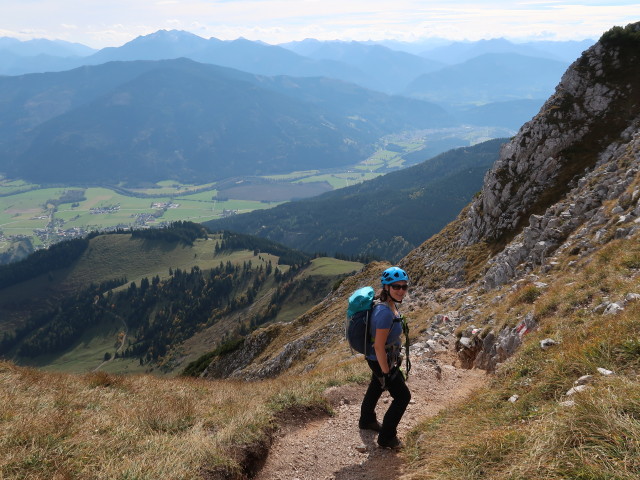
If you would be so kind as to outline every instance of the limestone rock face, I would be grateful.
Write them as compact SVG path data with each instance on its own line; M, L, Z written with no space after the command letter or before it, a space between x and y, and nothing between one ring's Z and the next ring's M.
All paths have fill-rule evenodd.
M576 253L586 253L604 241L604 232L615 224L618 238L633 234L639 227L635 221L638 217L637 193L632 194L630 198L620 195L631 186L640 170L640 130L636 122L631 130L621 135L622 142L601 157L594 169L580 178L575 187L568 192L564 198L546 209L542 215L531 215L525 227L506 248L490 260L483 279L484 285L488 288L494 288L526 273L531 267L544 264L551 260L553 252L560 248L573 248ZM608 212L604 206L604 201L617 199L616 206ZM589 185L599 185L590 189Z
M612 110L613 104L624 103L632 92L623 85L618 85L615 73L605 68L603 64L610 64L613 69L627 68L619 60L619 51L606 49L598 42L567 70L554 94L543 106L539 114L531 121L524 125L513 139L503 147L498 160L486 176L481 196L474 202L467 219L468 225L462 241L475 243L482 239L496 239L506 232L516 229L533 207L540 202L542 195L554 187L562 189L558 182L567 179L567 174L578 175L593 164L601 152L591 152L591 156L573 155L567 151L570 147L603 134L597 130L603 119L616 115ZM600 148L606 149L609 145L604 138ZM617 128L624 128L629 124L623 123Z
M414 250L401 262L423 290L422 305L428 302L430 289L435 292L440 288L477 288L485 293L506 284L513 289L537 268L545 274L557 266L554 256L565 252L578 258L587 255L609 241L634 235L640 227L640 33L640 23L626 27L627 32L635 32L628 41L615 41L606 35L567 70L552 97L546 102L537 116L522 127L516 136L502 148L496 163L486 175L482 191L447 229ZM530 315L514 328L484 331L481 336L464 331L455 344L461 365L492 371L518 348L523 333L536 327ZM612 316L624 308L624 302L611 302L596 307L596 312ZM461 316L459 325L475 320L472 310L466 319Z

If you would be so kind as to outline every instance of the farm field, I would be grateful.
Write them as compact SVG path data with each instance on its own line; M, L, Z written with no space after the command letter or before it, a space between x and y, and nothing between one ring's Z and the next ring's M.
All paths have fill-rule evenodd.
M135 227L156 226L179 220L201 222L222 216L226 212L239 213L272 206L278 204L241 199L216 200L216 190L176 196L177 191L185 192L182 186L172 187L174 191L154 196L134 196L126 194L120 189L73 186L52 188L41 188L36 185L28 185L20 181L14 182L3 180L0 184L0 191L5 195L0 197L0 251L6 249L15 238L28 237L35 249L66 238L83 235L91 231ZM75 200L67 202L64 198L70 192L77 192Z

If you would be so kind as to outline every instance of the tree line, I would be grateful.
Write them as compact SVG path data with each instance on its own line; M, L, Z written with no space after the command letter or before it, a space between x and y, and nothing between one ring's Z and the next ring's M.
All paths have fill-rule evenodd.
M187 221L176 221L162 228L145 229L135 230L131 232L132 238L138 238L152 240L161 240L169 242L179 242L192 247L194 241L199 238L207 238L208 232L206 228L199 224Z
M135 230L131 232L120 229L110 232L92 232L82 238L66 240L52 245L45 249L37 250L21 261L0 266L0 289L8 287L58 269L68 267L84 253L88 246L91 239L99 235L131 234L133 238L139 238L161 240L172 242L181 242L187 245L192 245L197 238L206 238L208 233L207 229L199 224L187 221L176 221L165 227L156 229Z
M295 265L300 265L307 264L311 259L311 255L295 250L267 239L245 234L224 230L219 232L222 238L218 245L216 245L216 253L232 250L253 250L255 255L261 252L272 254L279 257L278 264Z
M89 245L89 236L81 239L73 239L55 244L46 249L38 250L28 256L24 259L18 262L0 266L0 288L5 288L36 277L44 273L69 266L74 261L82 255Z

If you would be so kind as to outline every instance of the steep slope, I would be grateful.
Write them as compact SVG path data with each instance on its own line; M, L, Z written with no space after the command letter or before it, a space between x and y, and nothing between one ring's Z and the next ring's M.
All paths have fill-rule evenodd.
M551 272L560 265L553 254L588 258L613 239L637 238L639 216L640 104L639 65L640 23L621 29L613 29L568 69L556 91L538 115L502 148L499 159L486 176L481 194L447 227L401 260L400 265L407 269L412 280L413 291L404 308L424 329L428 339L435 345L459 326L474 319L466 313L473 310L475 295L495 296L492 290L505 284L510 285L532 272ZM346 297L357 285L377 284L377 275L385 265L371 264L360 274L344 281L331 297L296 321L293 327L272 327L297 333L284 339L275 331L258 332L246 345L261 343L260 355L250 349L239 354L246 366L234 370L235 377L269 377L276 365L335 362L338 354L315 349L320 338L339 341ZM475 364L491 370L519 345L522 328L535 328L534 316L523 317L519 330L512 323L504 327L489 315L483 336L495 329L495 333L473 342L466 341L459 344L461 358L470 366ZM444 314L455 306L461 310L450 316ZM501 302L503 295L495 298L496 305ZM513 347L505 350L505 342Z
M461 407L418 426L410 436L404 479L480 478L494 479L587 478L638 478L638 452L633 442L616 440L635 438L640 434L637 383L640 282L640 111L638 57L640 50L640 23L609 31L570 68L543 110L503 147L498 161L487 175L481 193L454 222L399 262L412 277L412 293L402 306L414 333L413 354L435 355L454 345L460 366L498 372L490 386ZM255 332L233 356L218 359L211 369L236 378L256 379L341 365L349 355L341 342L347 295L359 286L376 283L384 264L369 264L361 273L345 280L324 302L293 322ZM306 479L312 473L301 469L297 474Z
M427 242L406 257L404 263L415 271L415 276L420 284L460 285L464 279L476 278L481 274L488 287L504 283L515 276L517 265L528 262L539 266L573 233L593 218L601 220L606 201L620 198L622 211L627 213L634 202L622 195L634 181L637 158L634 151L640 116L640 69L638 65L637 34L630 28L625 33L609 32L568 69L553 95L534 119L523 126L515 137L502 148L499 158L486 177L481 193L442 235ZM481 265L491 256L499 254L485 273ZM624 221L631 222L634 217L628 216Z

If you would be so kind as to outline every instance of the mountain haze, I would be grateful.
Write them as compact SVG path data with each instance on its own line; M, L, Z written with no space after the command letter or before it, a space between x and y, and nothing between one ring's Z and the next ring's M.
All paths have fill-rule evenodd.
M428 99L448 109L462 122L515 129L537 112L536 108L523 110L522 102L507 106L506 101L538 100L538 107L551 92L561 73L591 42L531 42L518 45L501 38L474 42L452 42L419 54L419 43L320 41L312 39L279 45L270 45L241 38L229 42L214 38L206 39L185 31L173 30L160 30L154 33L136 38L119 47L109 47L81 57L52 56L44 45L38 57L23 56L13 51L0 49L0 72L12 75L33 72L69 70L80 66L99 65L109 62L146 60L153 61L186 58L202 63L223 66L257 75L313 78L320 77L336 79L388 94L399 94ZM485 116L481 110L469 115L458 111L493 103ZM435 40L429 44L436 45L444 42ZM7 41L23 45L13 38Z
M449 111L459 121L464 124L473 125L490 125L501 126L515 130L518 130L524 121L528 121L536 115L544 103L544 99L521 99L514 100L495 102L477 106L462 106L458 108L453 108Z
M491 53L476 57L459 64L419 76L408 85L404 92L407 95L427 100L455 104L480 104L526 98L545 98L552 93L554 88L567 66L565 62L532 57L511 53Z
M370 45L359 42L327 41L323 42L309 39L302 42L293 42L285 47L311 58L318 60L331 60L354 66L364 74L364 79L359 81L359 83L372 89L389 93L401 92L410 82L420 75L442 68L445 64L408 53L394 50L381 45Z
M182 59L156 62L120 62L81 68L68 72L0 78L0 91L4 92L3 104L16 106L3 112L0 122L5 125L4 166L11 174L37 182L147 182L170 178L185 181L209 181L239 175L253 175L354 164L367 157L381 136L411 128L426 128L454 124L441 108L429 103L388 96L330 79L296 79L260 77L229 69ZM86 80L100 78L95 84Z
M490 53L523 55L529 57L542 58L570 63L576 60L584 50L593 45L594 40L570 41L542 41L515 43L502 38L495 38L469 42L454 42L434 48L420 52L421 56L439 61L449 65L461 63L476 57Z
M95 52L95 50L82 44L58 40L36 39L25 41L20 41L16 39L3 36L0 40L0 52L11 52L17 55L24 56L36 56L45 55L62 57L81 56L86 56Z
M206 39L185 31L171 30L160 30L154 33L136 38L118 47L108 47L81 58L66 58L47 55L39 57L43 64L39 65L34 59L21 56L12 51L6 52L11 63L6 63L1 72L12 75L35 72L67 70L85 65L97 65L114 61L159 60L170 60L184 57L198 62L214 64L262 75L323 76L356 82L367 80L364 73L352 66L331 60L314 60L297 54L284 48L244 39L225 41L214 38Z
M267 76L282 75L301 77L326 77L338 79L383 92L397 94L405 91L408 85L418 77L454 64L459 64L486 54L515 55L562 62L565 67L579 55L592 42L533 42L526 44L515 44L503 39L496 39L473 42L454 42L418 55L416 49L397 42L356 42L307 40L279 45L273 45L241 39L224 41L215 38L205 39L185 31L171 30L160 30L154 33L136 38L119 47L108 47L81 58L54 57L43 50L37 61L31 57L24 57L12 51L5 51L6 57L0 68L0 73L12 75L34 72L67 70L84 65L96 65L111 61L162 60L184 57L203 63L209 63ZM529 77L519 79L524 87L542 72L532 67ZM499 81L501 72L496 69L494 81Z

